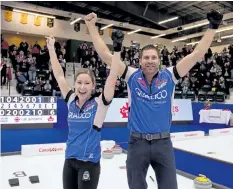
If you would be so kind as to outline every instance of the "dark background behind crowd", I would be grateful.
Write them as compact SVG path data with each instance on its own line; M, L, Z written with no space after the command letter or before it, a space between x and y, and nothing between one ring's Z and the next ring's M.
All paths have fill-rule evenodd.
M9 45L2 36L1 47L2 63L1 76L1 87L6 84L7 78L7 74L6 70L7 64L6 58L10 60L13 70L13 76L17 81L16 90L23 95L55 95L60 96L60 91L49 62L50 60L48 50L46 46L40 46L36 41L33 46L29 46L26 41L22 41L18 47L13 44ZM221 91L225 96L229 95L229 89L232 85L233 71L233 44L226 48L225 47L221 53L213 53L210 48L205 55L194 67L187 75L180 80L176 87L177 95L174 96L177 98L187 98L187 94L192 94L192 98L198 96L200 92L208 96L207 94L216 94ZM101 59L96 52L93 46L83 42L77 49L78 62L81 63L81 67L92 69L96 76L97 90L97 94L102 91L106 78L110 72L109 68ZM184 57L191 53L195 47L185 46L179 50L175 45L171 52L169 52L165 45L160 51L161 65L161 69L170 66L175 65ZM121 53L121 60L127 65L137 68L139 67L139 63L140 45L134 43L130 48L123 47ZM56 53L65 75L66 75L66 68L67 52L66 43L61 44L56 41L55 46ZM115 98L120 97L127 97L127 89L125 81L119 78L116 84Z

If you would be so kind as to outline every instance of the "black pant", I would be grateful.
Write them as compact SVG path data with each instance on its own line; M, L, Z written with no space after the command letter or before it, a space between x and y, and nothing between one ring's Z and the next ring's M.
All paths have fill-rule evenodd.
M155 172L158 185L158 189L178 189L176 175L175 161L172 143L170 138L160 139L149 141L131 136L129 143L127 159L126 163L127 169L128 184L130 189L147 189L146 177L148 169L150 164Z
M6 84L7 71L7 67L4 65L1 70L1 86Z
M63 175L63 189L97 189L98 184L99 180L100 170L100 164L99 162L97 163L80 161L75 159L66 159L64 164Z

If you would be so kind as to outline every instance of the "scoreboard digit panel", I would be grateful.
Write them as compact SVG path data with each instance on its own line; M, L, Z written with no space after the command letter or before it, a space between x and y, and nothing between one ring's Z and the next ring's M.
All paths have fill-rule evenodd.
M32 123L56 123L57 121L57 98L55 97L39 96L1 96L0 99L0 114L1 118L0 120L0 124L11 124Z

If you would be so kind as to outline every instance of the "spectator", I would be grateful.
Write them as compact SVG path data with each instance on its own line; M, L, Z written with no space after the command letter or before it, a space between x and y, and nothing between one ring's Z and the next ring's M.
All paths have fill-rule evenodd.
M1 89L2 87L2 86L6 84L7 74L7 62L6 58L2 58L1 61Z
M13 69L15 72L16 74L17 68L17 62L16 58L18 57L16 57L17 51L15 50L11 51L10 52L9 58L12 64Z
M19 48L18 50L21 51L25 52L24 53L24 55L27 55L28 51L28 47L29 47L28 43L24 40L24 41L20 43Z
M36 57L36 59L39 59L39 56L41 48L37 41L36 41L32 48L32 52L31 52L33 57Z
M18 69L16 69L23 73L27 78L28 76L28 63L23 51L22 50L19 52L19 56L17 58Z
M181 85L183 93L184 94L186 94L188 91L190 84L189 77L187 77L189 76L185 77Z
M161 53L162 54L163 64L163 65L168 66L169 64L169 62L168 57L169 53L166 47L165 45Z
M13 41L9 47L9 52L11 52L17 49L15 49L16 47L14 43Z
M20 83L25 83L27 80L26 76L22 73L21 72L17 72L16 74L16 78L19 84Z
M64 75L65 77L66 71L66 61L63 56L63 55L60 54L58 59L60 64L61 64L61 66L63 70Z
M233 56L233 44L231 44L230 46L229 44L228 51L229 49L229 54L230 54L232 58Z
M2 58L7 58L8 56L8 50L9 46L7 40L6 42L4 38L2 38L1 46L1 50Z
M218 79L214 79L212 83L212 86L211 91L216 92L219 90L219 84L217 80Z
M52 89L52 87L49 80L47 80L46 83L43 88L44 88L45 91L51 91Z
M217 64L215 60L213 60L213 65L211 69L210 68L210 73L214 76L212 77L218 78L216 77L220 74L218 73L222 71L221 67Z
M28 73L29 77L29 81L31 82L36 80L36 70L37 72L36 65L36 57L32 57L32 56L33 55L29 54L28 62L29 66L29 70Z

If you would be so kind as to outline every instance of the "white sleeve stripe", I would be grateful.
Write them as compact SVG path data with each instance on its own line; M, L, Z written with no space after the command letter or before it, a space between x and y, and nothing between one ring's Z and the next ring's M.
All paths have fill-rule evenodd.
M67 106L69 110L69 107L72 101L75 100L75 96L76 96L74 92L73 94L71 94L68 100L67 105Z
M130 77L131 77L133 73L137 71L137 69L133 68L129 66L128 65L128 70L125 77L125 81L128 81Z
M168 68L166 68L172 75L172 80L176 85L178 82L178 81L175 77L174 73L173 72L173 66L172 66Z

